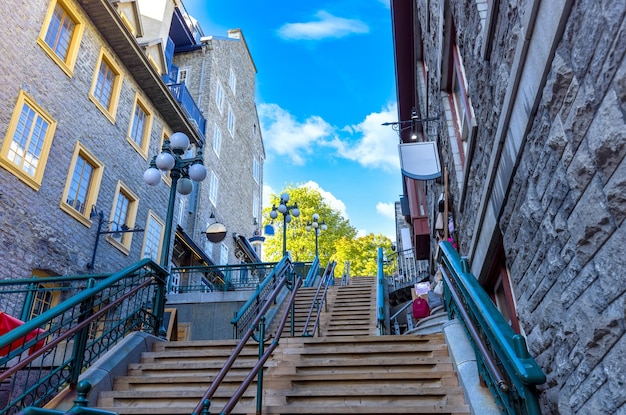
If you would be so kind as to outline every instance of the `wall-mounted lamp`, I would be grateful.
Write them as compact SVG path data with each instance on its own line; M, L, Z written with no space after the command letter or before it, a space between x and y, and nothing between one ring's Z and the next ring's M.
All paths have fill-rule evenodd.
M431 121L435 121L439 119L439 116L424 118L418 118L417 113L415 109L413 109L411 115L411 119L407 120L402 120L394 122L385 122L380 125L386 126L390 126L401 135L402 132L411 129L411 133L410 138L413 140L417 140L418 136L417 131L417 124Z
M90 214L90 220L98 220L98 225L96 237L93 250L91 262L87 266L88 269L93 269L97 250L101 234L110 234L114 238L120 238L125 233L143 232L145 230L137 227L131 229L125 224L120 225L113 221L104 221L104 212L101 210L98 212L95 206L92 206L92 210ZM109 227L104 230L102 230L103 225L114 225L113 227Z

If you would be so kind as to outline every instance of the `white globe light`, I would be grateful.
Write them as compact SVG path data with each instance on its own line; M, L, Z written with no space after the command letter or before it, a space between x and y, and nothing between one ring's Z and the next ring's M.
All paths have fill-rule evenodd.
M312 217L315 222L319 221L319 214L315 213L314 213Z
M286 213L287 212L287 208L286 205L281 203L278 208L278 211L282 214Z
M284 217L285 223L290 223L292 218L290 214L286 214Z
M319 224L317 222L313 222L312 224L313 228L318 228Z
M324 222L321 227L321 229L325 231L326 229L327 231L327 226Z
M278 215L279 214L275 211L277 210L272 210L270 213L270 218L272 219L276 219Z
M174 166L175 164L175 160L173 156L168 152L162 152L157 156L156 161L156 165L159 169L163 171L167 171L171 170Z
M296 207L292 209L292 214L294 217L298 217L300 214L300 212L298 208Z
M282 199L285 203L286 204L290 199L290 198L289 194L285 193L281 195L281 201Z
M169 139L170 143L170 148L174 150L180 150L185 151L189 146L190 142L188 137L184 133L180 132L177 132L171 135Z
M207 175L207 171L203 164L199 163L194 163L196 164L191 165L188 172L189 173L189 177L194 181L199 182L203 181L206 177Z
M159 169L152 167L145 171L143 176L145 181L148 185L153 186L158 185L161 180L161 174L159 170Z
M193 185L191 180L189 178L183 177L178 180L176 188L178 192L179 193L183 195L187 195L191 193L193 189Z

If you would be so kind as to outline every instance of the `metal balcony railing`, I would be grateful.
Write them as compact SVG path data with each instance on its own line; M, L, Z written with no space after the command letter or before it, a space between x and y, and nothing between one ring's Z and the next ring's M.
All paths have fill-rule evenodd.
M205 136L206 120L184 83L180 83L176 84L168 85L171 92L177 101L181 106L189 119L194 123L200 135L204 138Z

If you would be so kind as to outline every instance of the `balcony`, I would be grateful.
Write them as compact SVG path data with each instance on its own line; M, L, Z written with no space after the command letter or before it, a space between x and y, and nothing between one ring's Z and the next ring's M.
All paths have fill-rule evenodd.
M168 85L171 92L179 104L180 104L188 118L194 123L199 134L204 138L205 136L205 132L206 120L186 87L184 83L177 84Z

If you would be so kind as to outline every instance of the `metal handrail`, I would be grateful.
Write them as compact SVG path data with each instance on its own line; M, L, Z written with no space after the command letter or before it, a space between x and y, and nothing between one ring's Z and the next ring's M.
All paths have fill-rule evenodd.
M515 333L470 271L466 260L462 259L450 243L442 241L439 246L438 262L442 263L442 274L444 278L444 295L449 317L456 313L465 327L476 350L479 363L479 370L497 402L510 414L541 414L535 386L544 383L546 379L545 375L534 359L529 354L524 337Z
M385 281L384 274L384 263L383 248L379 246L378 250L377 263L378 263L377 286L376 311L377 309L377 326L379 335L385 335L385 310L384 306L385 300L384 285Z
M254 293L246 302L231 321L234 333L234 338L239 339L251 324L252 320L257 317L261 308L266 304L271 302L268 297L274 290L278 282L278 278L294 268L289 254L287 254L274 268L266 278L259 286Z
M305 287L310 287L314 284L316 279L318 275L319 269L320 264L319 257L315 257L305 279L303 285Z
M334 272L336 265L336 261L331 261L327 266L321 279L318 285L307 316L302 332L301 336L312 336L317 331L318 337L320 334L320 329L319 324L322 304L327 306L326 300L328 288L330 285L330 278L334 278ZM312 316L315 311L316 315L312 330L308 329ZM323 287L322 293L320 293Z
M251 337L252 337L260 322L265 319L266 314L282 290L283 286L287 284L291 273L289 272L291 263L288 256L286 256L277 266L277 273L280 278L276 285L268 296L267 299L261 307L253 320L222 368L218 373L208 389L202 397L192 413L194 415L201 413L206 413L210 404L210 400L213 396L230 370ZM301 283L302 279L299 275L295 284L292 291L296 291ZM265 341L261 336L258 340L260 345ZM284 314L290 314L287 310Z
M0 382L9 382L12 397L1 410L5 413L14 413L21 408L43 405L62 388L68 385L72 389L76 387L80 374L103 354L112 347L129 331L148 330L156 335L160 332L162 317L157 306L160 297L164 295L167 271L149 259L145 259L104 279L89 279L85 289L84 278L76 279L80 284L76 293L49 310L0 336L0 349L3 355L0 359ZM66 278L66 282L71 284L71 280Z
M225 405L220 414L229 414L230 412L240 400L254 378L256 376L260 374L266 362L278 346L288 319L290 313L286 311L282 317L273 338L273 340L267 350L263 353L261 355L258 361L232 397ZM290 297L286 304L285 310L290 310L292 305L294 304L298 289L302 283L302 278L298 276ZM261 383L257 397L257 413L260 413L262 394L262 385Z

